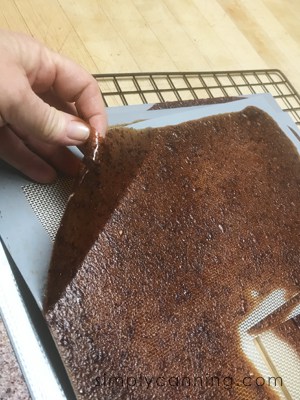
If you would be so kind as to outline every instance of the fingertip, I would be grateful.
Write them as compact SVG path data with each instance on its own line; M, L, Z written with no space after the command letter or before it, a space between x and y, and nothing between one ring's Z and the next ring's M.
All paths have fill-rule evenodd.
M55 182L57 178L57 174L55 170L50 166L46 165L38 169L33 169L35 170L25 172L28 177L33 180L39 183L44 184L50 184Z
M82 163L80 159L72 153L69 149L65 148L60 148L49 158L49 162L58 170L62 172L64 174L71 177L77 177L79 173Z
M91 118L90 118L89 122L92 127L97 131L100 136L104 138L106 135L106 134L108 127L108 121L106 115L98 115Z
M99 131L101 132L95 132L98 133L100 137L105 138L106 134L106 131L101 131L103 132Z

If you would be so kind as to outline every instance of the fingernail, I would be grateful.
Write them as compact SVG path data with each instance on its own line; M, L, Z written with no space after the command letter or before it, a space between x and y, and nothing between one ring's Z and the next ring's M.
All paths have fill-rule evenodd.
M89 136L90 134L90 130L89 126L84 124L84 123L76 121L70 121L68 125L67 126L67 135L69 139L74 140L82 141L86 140Z

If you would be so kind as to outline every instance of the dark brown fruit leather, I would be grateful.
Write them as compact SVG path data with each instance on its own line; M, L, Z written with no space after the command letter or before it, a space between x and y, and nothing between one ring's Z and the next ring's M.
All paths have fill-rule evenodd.
M267 114L251 106L241 112L215 116L168 127L138 131L122 128L110 130L100 147L95 165L83 174L65 212L54 247L44 305L45 315L77 395L79 399L195 400L220 399L277 399L270 387L254 385L259 373L242 352L238 327L262 300L277 288L285 289L288 297L300 290L300 237L299 233L300 187L300 165L297 151L277 125ZM241 384L244 377L249 378L246 382L249 386ZM257 290L258 297L254 298L250 293Z
M184 100L172 101L157 103L153 105L152 106L149 110L169 109L173 108L184 107L188 107L200 105L207 105L225 103L240 100L244 98L245 97L239 96L230 96L226 97L219 97L213 98Z

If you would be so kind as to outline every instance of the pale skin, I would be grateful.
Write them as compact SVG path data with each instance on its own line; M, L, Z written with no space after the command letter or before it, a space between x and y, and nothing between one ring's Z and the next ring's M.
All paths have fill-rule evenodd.
M76 176L81 162L65 146L73 145L78 146L86 141L90 133L90 125L103 137L107 128L107 121L103 99L97 83L91 75L80 66L63 56L49 49L31 37L21 34L0 30L0 158L10 164L31 179L43 183L53 182L57 175L57 171L70 175ZM83 125L79 118L87 123Z

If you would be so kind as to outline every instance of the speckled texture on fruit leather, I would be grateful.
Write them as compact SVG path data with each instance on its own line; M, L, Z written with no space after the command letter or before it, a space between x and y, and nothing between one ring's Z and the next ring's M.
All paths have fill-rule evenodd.
M300 165L297 151L270 117L253 106L241 112L211 117L174 126L133 133L125 129L111 130L101 151L98 167L82 176L81 183L69 203L56 240L50 272L44 312L79 399L200 399L232 399L263 400L276 398L266 386L225 386L223 378L230 376L236 382L247 376L258 376L254 367L243 355L237 330L258 303L277 288L283 288L289 296L298 292L300 287L299 246ZM168 377L192 378L220 376L221 385L201 385L169 384ZM163 386L157 380L148 387L142 377L165 377ZM129 377L136 377L139 384L128 384ZM257 299L250 296L253 289L258 293ZM113 377L121 377L118 382L108 381Z

